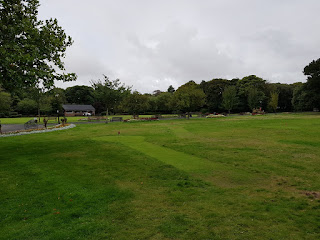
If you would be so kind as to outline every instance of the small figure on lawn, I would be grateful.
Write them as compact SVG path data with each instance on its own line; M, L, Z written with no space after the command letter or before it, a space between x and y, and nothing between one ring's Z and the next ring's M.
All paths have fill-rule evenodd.
M118 137L120 135L120 131L118 131Z
M48 120L45 118L43 119L44 127L47 128L47 126Z

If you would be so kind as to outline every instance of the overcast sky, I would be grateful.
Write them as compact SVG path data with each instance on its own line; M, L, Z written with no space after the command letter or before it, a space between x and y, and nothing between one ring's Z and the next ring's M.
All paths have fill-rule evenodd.
M57 83L56 85L64 88L75 85L90 85L91 80L102 79L103 73L113 79L118 78L124 83L143 93L159 90L166 91L170 84L176 88L190 80L198 83L216 78L240 78L253 74L272 82L291 83L305 80L302 70L312 60L320 58L320 0L314 0L89 0L40 0L39 19L57 18L59 23L74 40L74 44L67 50L66 65L67 72L75 72L78 76L78 81L71 83Z

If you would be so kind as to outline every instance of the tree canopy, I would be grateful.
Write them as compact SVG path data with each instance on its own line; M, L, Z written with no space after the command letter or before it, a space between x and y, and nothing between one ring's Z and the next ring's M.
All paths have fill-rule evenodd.
M309 100L312 107L320 108L320 57L318 60L314 60L305 67L303 72L307 77L307 81L304 87L304 90L306 95Z
M44 21L38 20L37 16L39 4L39 0L14 0L8 1L4 0L0 0L0 83L5 90L11 92L20 88L37 86L41 85L45 88L51 88L54 84L54 80L71 81L76 79L76 73L62 73L65 69L63 61L67 47L71 46L73 42L70 36L67 36L63 29L58 24L57 19L51 19Z
M86 86L82 85L84 86L75 85L77 86L70 87L66 89L65 93L67 102L69 103L80 104L93 104L94 102L94 90L92 87Z
M181 86L174 92L173 101L176 106L175 107L176 109L181 111L184 112L188 112L195 111L199 108L203 106L205 102L205 94L198 84L192 81L189 81L189 82Z
M230 113L230 112L238 103L237 91L235 86L230 86L226 87L222 94L222 98L223 98L222 102L222 106Z
M121 83L119 79L111 80L105 75L103 75L104 79L102 80L92 81L91 83L94 90L94 96L95 100L94 105L96 109L98 112L105 111L110 111L114 112L123 99L130 93L132 87L128 87Z

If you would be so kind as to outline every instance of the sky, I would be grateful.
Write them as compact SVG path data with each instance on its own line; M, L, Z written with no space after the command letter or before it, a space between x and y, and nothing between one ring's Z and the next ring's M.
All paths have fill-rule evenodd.
M242 78L249 75L256 75L270 82L290 83L304 82L306 78L302 72L304 67L313 60L320 58L320 0L153 0L40 0L39 19L57 18L59 24L74 41L73 45L67 49L65 61L66 72L75 72L78 76L77 82L57 82L56 86L64 88L76 85L90 85L90 81L102 80L104 74L111 79L119 78L122 83L142 93L150 93L156 90L166 91L171 84L176 88L191 80L199 83L203 80L208 81L214 78Z

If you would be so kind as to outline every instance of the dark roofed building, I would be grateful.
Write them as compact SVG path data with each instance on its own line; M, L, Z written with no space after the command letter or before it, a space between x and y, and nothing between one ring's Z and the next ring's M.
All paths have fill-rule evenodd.
M95 108L91 105L78 105L73 104L69 105L62 105L62 106L64 110L64 115L67 116L76 116L91 115L95 115Z

